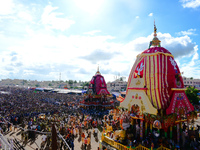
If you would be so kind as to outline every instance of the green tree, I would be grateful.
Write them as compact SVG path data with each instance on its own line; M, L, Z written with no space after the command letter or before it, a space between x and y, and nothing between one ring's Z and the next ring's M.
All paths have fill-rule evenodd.
M39 87L39 84L36 84L35 87Z
M82 87L83 90L86 85L88 87L89 86L89 82L85 81L87 82L85 82L81 85Z
M77 82L75 79L74 83L76 84Z
M73 85L74 81L73 83L73 80L69 80L68 83L71 85Z
M48 86L52 86L52 84L50 82Z
M86 82L82 85L85 86L89 86L89 82Z
M199 100L200 100L197 94L199 92L198 89L197 89L194 87L189 86L188 88L187 86L187 90L185 92L188 98L191 103L196 105L199 104Z

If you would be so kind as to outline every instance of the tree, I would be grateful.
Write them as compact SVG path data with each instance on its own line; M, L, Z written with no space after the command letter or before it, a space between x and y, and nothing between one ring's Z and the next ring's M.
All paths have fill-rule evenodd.
M71 85L74 83L73 80L69 80L68 83Z
M82 88L83 90L86 85L88 88L89 84L89 81L88 83L87 81L82 84Z
M52 86L52 84L50 82L48 86Z
M199 100L200 100L197 94L198 93L198 89L197 89L194 87L189 86L188 88L187 86L187 90L185 92L188 98L191 103L196 105L199 104Z
M85 86L89 86L89 82L86 82L82 85Z

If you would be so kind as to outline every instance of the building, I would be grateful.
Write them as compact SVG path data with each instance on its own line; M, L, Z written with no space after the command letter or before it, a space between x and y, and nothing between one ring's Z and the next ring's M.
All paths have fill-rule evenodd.
M107 88L109 92L117 92L126 91L127 83L128 82L118 79L116 79L116 80L112 82L108 82L107 84Z
M196 79L192 78L183 77L184 86L186 87L191 86L197 88L199 91L200 89L200 79Z

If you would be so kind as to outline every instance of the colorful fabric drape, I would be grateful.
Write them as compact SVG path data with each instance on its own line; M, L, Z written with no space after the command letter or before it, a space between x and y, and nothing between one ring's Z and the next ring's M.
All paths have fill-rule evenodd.
M183 81L183 80L180 74L180 71L175 61L173 56L169 51L162 47L153 47L151 48L144 51L144 52L137 56L135 63L132 68L131 72L129 76L128 85L128 89L131 85L131 80L134 78L144 78L145 82L145 86L147 89L146 93L150 101L155 108L160 109L165 109L169 106L170 102L170 99L172 92L171 88L184 88Z

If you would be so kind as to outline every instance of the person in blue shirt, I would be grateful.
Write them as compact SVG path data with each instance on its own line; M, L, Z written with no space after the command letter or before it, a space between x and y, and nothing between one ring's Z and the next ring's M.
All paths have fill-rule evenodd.
M71 150L74 150L74 143L72 139L71 142Z

